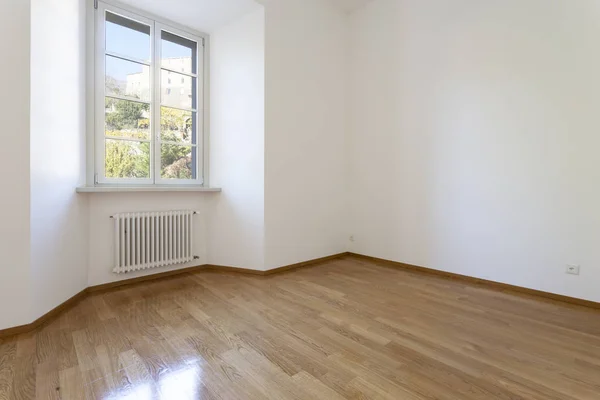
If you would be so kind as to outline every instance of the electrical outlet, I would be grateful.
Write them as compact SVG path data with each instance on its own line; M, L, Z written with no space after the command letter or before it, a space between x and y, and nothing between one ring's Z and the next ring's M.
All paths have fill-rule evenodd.
M578 265L567 265L566 268L566 272L567 274L578 275L580 274L580 266Z

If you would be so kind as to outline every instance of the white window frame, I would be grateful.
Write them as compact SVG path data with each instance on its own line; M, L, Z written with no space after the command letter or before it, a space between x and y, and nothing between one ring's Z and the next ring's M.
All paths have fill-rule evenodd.
M88 30L92 39L88 43L92 49L88 51L88 61L93 66L87 70L93 76L92 83L88 85L88 89L92 89L92 95L87 97L93 106L88 108L88 164L88 185L99 186L121 186L125 187L148 186L199 186L208 187L208 114L209 52L208 35L129 7L110 0L103 0L95 3L88 17L88 25L91 21L92 29ZM136 61L150 66L150 91L151 95L150 108L150 179L105 178L105 57L107 53L105 47L105 19L106 11L131 19L150 26L151 50L151 62ZM156 32L166 31L197 43L197 70L195 74L175 71L179 74L196 78L196 115L196 143L194 147L196 154L196 179L165 179L161 177L160 131L161 83L161 35Z

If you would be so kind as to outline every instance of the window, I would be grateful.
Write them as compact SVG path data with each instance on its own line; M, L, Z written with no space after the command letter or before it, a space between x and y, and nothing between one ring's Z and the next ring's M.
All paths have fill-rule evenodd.
M100 2L97 10L96 33L96 49L95 168L95 184L107 184L142 185L155 184L204 184L204 130L203 126L204 98L204 41L202 37L107 4ZM170 90L171 76L180 81L180 90Z

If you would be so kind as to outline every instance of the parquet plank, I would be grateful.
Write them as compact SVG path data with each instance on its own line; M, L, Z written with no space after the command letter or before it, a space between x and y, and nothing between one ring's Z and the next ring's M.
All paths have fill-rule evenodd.
M483 400L587 400L600 398L600 310L488 289L474 284L380 266L369 260L348 257L273 276L250 276L227 272L201 271L91 295L36 332L0 341L0 400L27 399L53 400L62 399L162 398L191 399L330 399Z

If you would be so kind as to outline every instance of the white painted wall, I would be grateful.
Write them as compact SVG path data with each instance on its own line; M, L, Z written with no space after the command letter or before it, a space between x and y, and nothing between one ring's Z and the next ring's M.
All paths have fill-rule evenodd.
M211 184L225 188L222 194L181 193L74 195L74 187L83 182L84 79L84 0L34 0L30 14L29 1L9 0L0 16L0 35L12 39L0 42L0 52L9 56L11 63L0 63L0 84L7 95L0 98L2 123L0 159L5 189L0 198L0 329L30 322L86 286L157 273L152 271L113 275L112 220L108 217L116 212L180 209L198 209L196 238L198 260L188 265L211 263L264 270L350 250L365 254L571 296L600 301L600 253L594 239L600 236L599 191L593 187L600 177L597 109L600 105L600 55L595 38L600 37L600 6L596 1L524 0L481 2L474 0L375 0L349 18L320 0L267 1L264 12L255 12L219 29L213 34ZM566 263L582 264L581 277L565 275ZM350 233L357 241L347 244Z
M30 322L31 310L31 295L29 262L30 254L30 216L29 211L30 188L29 167L30 83L29 79L30 59L30 1L10 0L3 2L0 17L0 50L3 60L0 64L0 86L4 94L0 97L0 119L2 126L0 133L0 169L3 173L3 189L0 197L0 329L23 324Z
M210 231L208 238L208 261L212 264L262 270L264 266L264 118L265 41L264 12L263 7L215 31L211 36L211 139L210 156L211 186L225 188L220 195L211 197L209 217Z
M90 241L89 254L89 266L88 285L91 286L179 269L206 264L207 260L206 252L207 218L206 202L210 196L216 196L220 194L175 192L164 192L160 193L105 193L91 195L89 199L89 237ZM199 214L195 216L194 245L194 252L199 258L189 263L170 267L140 271L124 274L115 274L111 271L114 267L114 222L109 216L123 212L136 212L180 210L185 209L196 210Z
M32 17L32 33L31 186L31 278L29 282L34 292L32 317L23 322L28 323L86 287L156 273L152 270L122 275L113 274L113 221L108 216L119 212L136 211L156 211L178 209L192 209L201 212L196 218L195 249L199 259L191 263L169 268L162 268L159 272L207 263L205 199L219 194L177 193L129 193L89 195L76 194L74 188L85 183L85 111L86 85L85 70L86 6L90 4L84 0L33 0Z
M85 0L31 0L31 160L30 164L31 182L31 266L33 295L33 319L37 318L87 287L88 217L88 197L75 194L74 188L85 183L85 37Z
M345 251L347 232L345 221L347 211L345 186L346 138L346 51L348 44L346 16L330 4L319 0L289 0L266 2L266 67L265 186L266 267L268 269L330 255Z
M600 301L600 211L599 119L600 99L600 53L598 49L600 3L592 0L510 0L483 2L476 0L377 0L352 16L350 37L352 72L348 85L352 88L351 120L352 166L352 232L357 239L350 250L369 255L586 299ZM566 263L582 264L581 277L565 275Z

